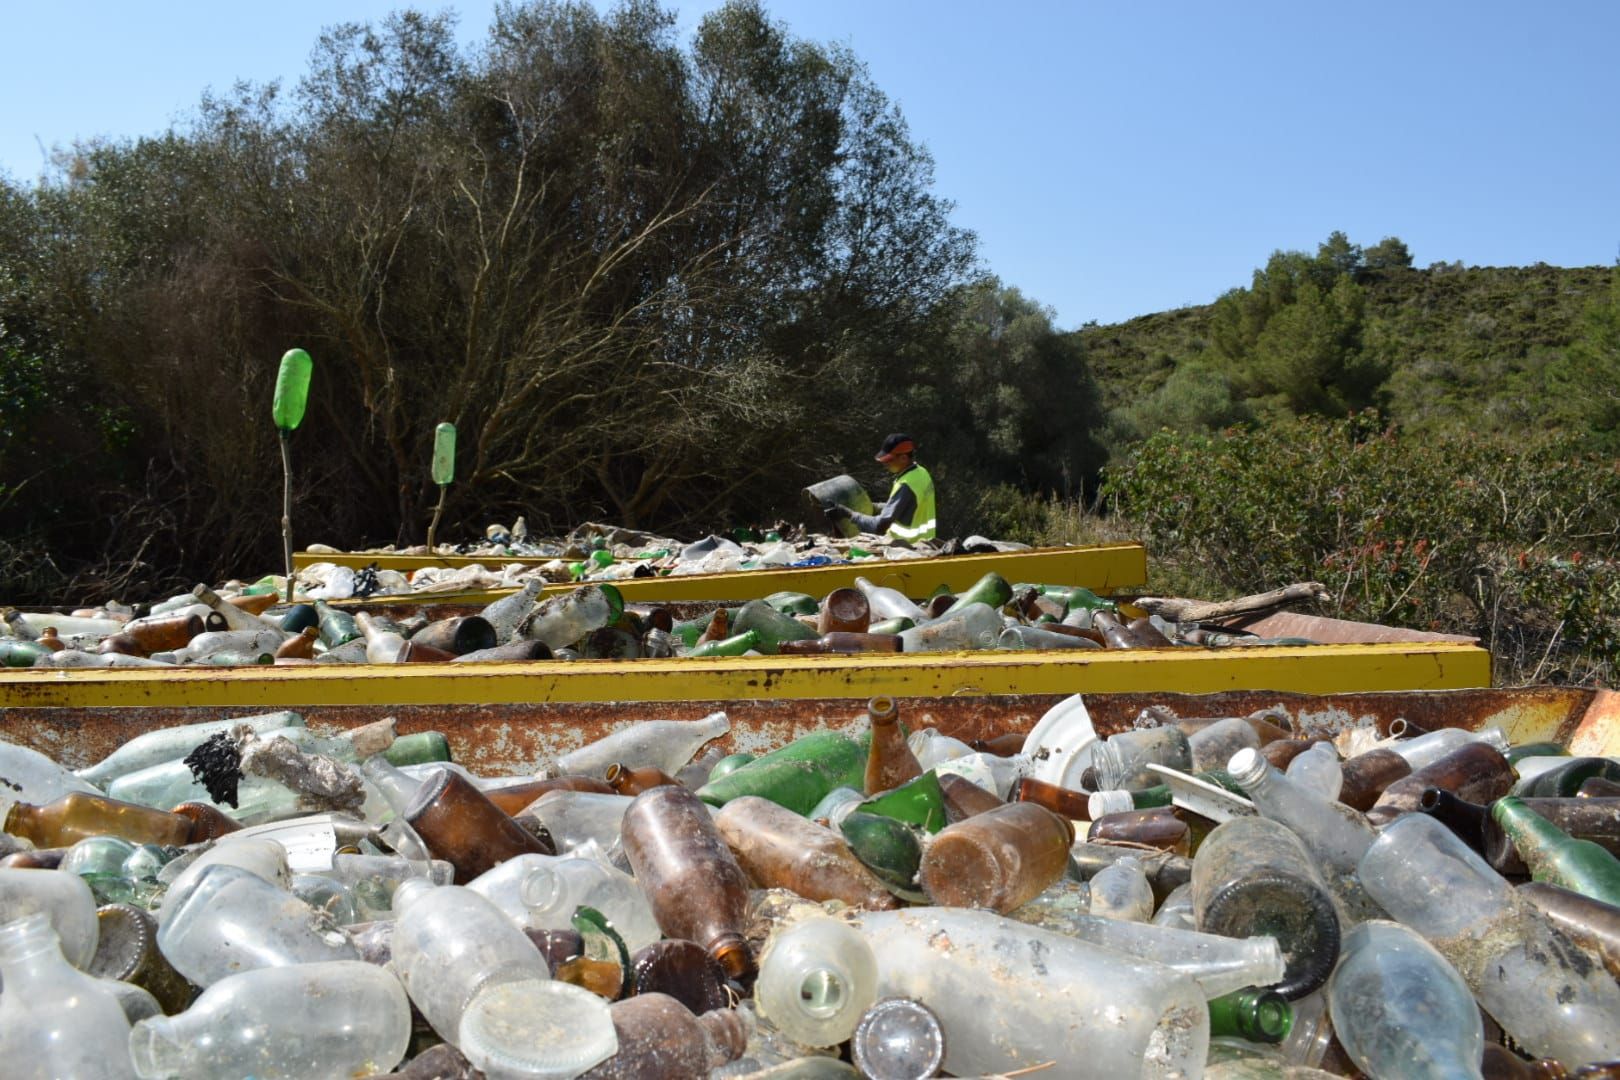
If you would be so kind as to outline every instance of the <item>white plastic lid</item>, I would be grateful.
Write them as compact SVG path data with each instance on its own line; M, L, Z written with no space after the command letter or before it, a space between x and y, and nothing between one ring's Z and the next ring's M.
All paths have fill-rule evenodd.
M1037 723L1026 738L1022 752L1033 760L1028 774L1036 779L1073 790L1082 789L1081 776L1092 763L1092 754L1098 739L1082 697L1077 693L1053 706Z
M497 984L480 991L464 1013L458 1028L459 1050L491 1080L569 1080L617 1053L618 1042L608 1005L601 997L581 987L555 980L531 978Z

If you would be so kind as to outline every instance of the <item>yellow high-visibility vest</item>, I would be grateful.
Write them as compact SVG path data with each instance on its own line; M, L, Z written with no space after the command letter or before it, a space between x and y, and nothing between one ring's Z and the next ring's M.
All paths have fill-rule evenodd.
M935 538L937 529L934 486L930 475L922 466L914 464L896 477L889 497L892 498L902 485L912 489L917 503L910 523L892 522L886 534L891 538L909 541L930 540Z

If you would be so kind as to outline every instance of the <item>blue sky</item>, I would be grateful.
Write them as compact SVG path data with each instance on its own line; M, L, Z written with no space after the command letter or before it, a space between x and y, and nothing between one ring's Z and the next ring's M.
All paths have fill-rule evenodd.
M1282 2L1073 3L964 0L767 0L768 8L800 37L845 42L862 58L937 160L937 190L957 204L954 220L978 233L985 267L1054 310L1065 328L1208 301L1247 278L1274 248L1310 249L1337 228L1364 245L1398 234L1421 264L1458 260L1471 265L1610 265L1620 250L1620 1L1568 0L1536 5L1488 0L1373 0L1353 5ZM173 0L160 4L0 2L0 169L25 182L41 174L44 148L94 136L128 137L157 132L186 117L204 89L247 80L296 82L322 25L379 18L400 4L367 0L287 0L272 7ZM481 38L494 5L487 0L417 5L458 11L463 42ZM688 31L715 1L674 3Z

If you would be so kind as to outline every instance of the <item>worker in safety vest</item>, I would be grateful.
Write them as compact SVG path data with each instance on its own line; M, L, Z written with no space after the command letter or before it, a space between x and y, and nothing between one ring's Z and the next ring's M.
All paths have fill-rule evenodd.
M864 533L885 534L891 539L912 542L935 539L937 530L934 487L930 474L915 462L915 446L912 437L904 434L891 434L885 439L877 458L895 478L887 501L875 515L860 514L838 504L827 508L827 515L834 520L849 517Z

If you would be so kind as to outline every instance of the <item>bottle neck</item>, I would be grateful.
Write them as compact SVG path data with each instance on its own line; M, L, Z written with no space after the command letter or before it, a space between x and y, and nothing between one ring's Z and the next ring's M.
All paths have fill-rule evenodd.
M160 1076L175 1075L184 1071L185 1060L183 1041L177 1028L186 1017L155 1016L141 1020L132 1027L128 1044L131 1059L137 1073L142 1076Z
M1532 854L1551 854L1559 847L1570 842L1571 838L1554 824L1528 808L1516 797L1505 797L1496 801L1491 810L1491 817L1527 861Z
M58 935L52 925L48 913L37 912L0 927L0 980L16 994L24 983L35 973L66 963L61 953Z
M42 824L40 817L40 807L36 805L17 801L5 812L3 831L29 840L38 846L42 843L39 837L39 831Z

